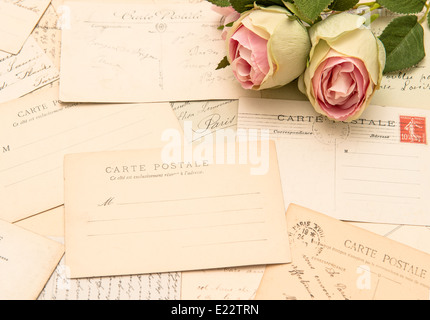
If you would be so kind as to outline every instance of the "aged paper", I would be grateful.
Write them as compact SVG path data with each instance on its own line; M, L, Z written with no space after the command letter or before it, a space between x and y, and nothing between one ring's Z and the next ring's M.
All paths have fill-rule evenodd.
M136 275L111 277L80 279L69 279L69 269L64 265L64 258L60 263L45 287L39 296L37 300L57 300L61 301L66 300L180 300L181 278L180 273L153 274L145 275Z
M429 110L409 109L372 106L367 109L361 118L350 123L336 123L316 113L309 102L256 99L242 98L239 105L238 131L245 129L269 130L272 139L276 140L285 201L287 206L292 202L314 210L323 212L337 219L358 222L368 222L415 225L430 225L430 218L428 213L430 182L430 169L428 165L430 150L427 142Z
M425 252L430 254L430 227L426 226L418 226L398 225L380 224L358 223L351 223L356 226L378 234L388 238Z
M32 37L29 37L20 53L16 55L0 52L0 103L16 99L45 86L59 79L59 74L57 68Z
M43 289L46 283L59 262L64 253L64 248L61 244L6 222L0 220L0 281L1 285L0 292L0 300L35 300Z
M293 262L289 264L267 267L256 296L257 300L273 299L280 300L423 300L429 300L430 284L430 255L407 246L308 209L295 205L291 205L287 213L288 230Z
M269 161L266 172L253 175L252 164L237 161L222 164L214 159L214 155L190 160L185 157L171 160L166 158L165 150L160 149L94 153L67 155L65 161L66 251L66 264L70 269L73 278L212 269L237 266L260 265L289 261L289 247L283 245L282 239L286 238L285 212L274 144L270 142L267 156ZM247 144L225 145L234 148L239 154L243 155L243 148L248 148Z
M16 225L20 227L41 235L52 238L64 238L64 206L61 206L47 211L14 223Z
M181 132L181 128L169 104L87 105L61 104L58 100L58 88L44 88L44 90L0 106L0 200L4 209L0 214L0 218L12 223L64 204L63 177L63 157L68 153L143 148L158 148L166 145L162 140L163 131L171 129Z
M238 100L221 100L223 101L173 102L171 104L172 108L176 115L184 130L191 131L188 135L190 142L198 141L205 137L214 133L219 130L230 130L235 131L237 126L237 122Z
M249 300L254 299L266 267L244 267L242 268L229 268L218 270L208 270L182 273L182 299L201 300ZM378 234L387 238L409 246L413 248L430 254L430 228L422 226L391 225L385 224L361 223L348 223L371 232Z
M127 3L88 3L69 1L64 4L71 12L71 28L62 30L62 50L60 100L67 102L159 102L222 99L236 99L240 96L261 96L256 92L250 92L242 89L231 71L227 69L216 70L218 64L225 56L225 45L218 30L220 15L211 10L211 4L205 1L196 3L131 4Z
M18 54L32 31L45 11L50 2L49 0L0 0L0 37L1 41L0 46L0 51L12 54Z
M32 36L58 69L60 69L61 47L61 33L62 23L67 23L61 21L53 5L49 5L47 9L37 25L33 31Z
M258 287L264 274L265 266L250 266L252 267L228 268L216 270L208 270L185 272L182 273L182 280L181 299L186 300L250 300L254 299Z

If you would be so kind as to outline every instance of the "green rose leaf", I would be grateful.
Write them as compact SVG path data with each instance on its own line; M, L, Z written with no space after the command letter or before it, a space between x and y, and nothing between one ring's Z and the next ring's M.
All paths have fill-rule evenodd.
M287 9L293 14L301 20L309 24L311 24L314 22L312 21L311 21L303 15L300 11L294 4L295 3L284 1L284 4Z
M283 7L285 7L284 2L281 0L230 0L231 5L234 9L240 13L242 13L253 8L254 7L254 3L256 3L259 5L267 7L269 6L276 5Z
M320 16L323 11L328 8L328 6L334 1L332 0L298 0L294 1L295 5L304 17L309 20L313 22L317 20Z
M346 11L351 9L358 4L360 0L334 0L332 4L328 7L332 10L339 11Z
M231 64L229 62L227 56L223 58L223 60L219 63L217 68L215 69L218 70L225 68Z
M407 14L412 14L421 12L425 6L426 0L377 0L377 3L391 11L396 13Z
M284 7L285 6L283 1L281 0L257 0L256 2L261 5L264 6L276 5Z
M404 16L396 18L387 26L379 38L384 45L387 55L387 59L384 73L387 73L401 70L409 68L417 64L425 57L424 36L424 31L416 16Z
M254 0L230 0L231 5L237 12L242 13L252 8L254 3Z
M227 7L231 6L230 1L228 0L206 0L209 2L217 6L222 7Z

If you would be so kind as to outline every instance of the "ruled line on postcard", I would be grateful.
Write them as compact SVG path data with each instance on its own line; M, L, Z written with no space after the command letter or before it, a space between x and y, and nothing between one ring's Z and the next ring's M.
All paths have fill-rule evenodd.
M378 167L366 166L362 166L356 165L358 166L350 165L344 165L341 167L350 168L361 168L366 169L389 170L398 171L417 172L421 172L421 170L417 169L396 168L384 167Z
M3 186L6 188L22 183L27 181L55 171L58 170L62 169L61 165L43 172L37 174L32 176L27 177L21 180L10 183ZM108 148L108 150L112 150L118 147L126 144L132 141L140 139L151 134L153 132L150 132L143 135L121 143L114 146Z
M8 184L3 187L8 188L21 183L38 177L55 171L58 170L62 169L62 167L55 167L55 168L48 170L38 174L27 177L24 179Z
M86 237L101 237L131 235L141 234L169 232L182 231L201 229L219 228L230 227L235 227L239 226L252 225L265 224L267 221L251 221L249 222L244 222L228 224L213 225L205 226L186 227L182 228L159 229L157 230L149 230L129 232L108 233L90 234Z
M140 217L119 218L115 219L97 219L89 220L88 223L108 222L119 221L128 221L133 220L150 219L165 218L186 217L191 216L210 215L214 214L212 215L227 213L235 213L249 211L260 211L265 209L263 208L245 208L241 209L234 209L217 211L205 212L187 213L175 215L160 215Z
M46 157L57 154L77 146L81 145L90 141L93 140L100 138L112 133L119 131L137 124L147 119L146 117L135 122L126 125L111 131L92 137L91 138L68 146L62 149L58 150L45 154L33 159L20 163L8 168L1 170L0 169L0 173L8 171L22 166L30 163L34 161L40 160Z
M403 154L405 155L397 154L390 154L378 153L374 153L358 152L350 151L349 150L348 155L362 155L375 156L390 157L394 157L413 158L420 158L420 156L416 155L409 155Z
M393 181L375 180L365 179L347 178L343 178L344 181L353 181L357 182L376 183L392 184L409 185L413 185L420 186L421 184L421 183L403 182L397 181Z
M234 197L246 196L257 195L261 195L261 192L256 192L254 193L235 194L227 195L210 196L198 197L189 198L177 199L168 199L149 201L136 202L124 203L118 203L118 205L126 206L127 205L131 205L146 204L155 203L172 202L189 201L207 199L223 198Z
M387 204L387 201L389 200L378 199L360 198L362 199L352 198L348 198L347 200L352 202L369 203L380 203ZM411 206L416 205L416 199L411 199L407 200L405 199L397 201L390 199L389 202L391 204L398 204L404 206Z
M182 246L182 248L189 248L207 246L208 246L227 245L245 243L256 242L266 242L270 240L266 238L263 239L255 239L236 241L220 242L201 244L196 244L192 245Z
M55 136L59 137L58 136L68 132L70 132L74 130L83 128L87 126L101 121L102 120L107 119L109 118L130 110L131 109L136 107L133 106L110 114L93 120L81 125L73 127L64 131L55 133ZM14 150L18 150L25 147L44 141L53 137L53 134L48 136L40 139L20 146L15 147Z
M421 197L416 197L400 195L393 195L375 194L371 194L351 192L344 192L344 194L358 195L362 196L379 197L396 198L410 199L421 200Z

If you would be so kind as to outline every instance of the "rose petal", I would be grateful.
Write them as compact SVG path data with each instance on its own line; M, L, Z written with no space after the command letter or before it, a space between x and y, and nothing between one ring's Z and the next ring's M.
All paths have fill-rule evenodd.
M233 61L232 68L238 80L242 83L244 87L249 88L251 83L255 86L261 85L270 69L267 52L267 40L255 34L244 26L240 26L230 39L230 57Z
M211 8L213 11L225 17L235 13L237 13L237 11L231 6L225 7L221 7L214 5Z
M254 4L253 8L242 13L239 19L235 21L233 25L229 30L227 34L227 45L228 57L230 64L234 59L235 49L230 47L234 45L233 39L238 40L240 35L239 29L245 27L259 37L265 40L264 46L258 43L254 44L253 40L249 41L252 46L253 70L250 75L256 85L253 89L260 90L278 87L285 85L297 78L305 71L307 59L310 49L310 42L309 35L306 28L295 19L290 19L291 13L285 8L278 6L272 6L264 7ZM242 42L240 39L240 44L249 47L247 42ZM261 74L265 74L264 79ZM263 49L265 53L263 56Z
M317 102L322 110L330 117L338 120L343 121L358 111L364 105L366 98L366 93L370 84L370 78L364 64L361 60L349 57L332 57L325 60L316 71L312 81L312 85Z

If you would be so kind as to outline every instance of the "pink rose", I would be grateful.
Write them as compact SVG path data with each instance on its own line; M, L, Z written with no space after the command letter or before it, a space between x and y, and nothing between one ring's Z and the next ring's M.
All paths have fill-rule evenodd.
M333 119L344 121L361 110L366 102L368 89L371 84L369 75L365 65L362 60L352 57L331 57L326 60L319 66L312 79L313 91L317 102L326 115Z
M212 5L212 10L218 13L223 16L222 19L222 23L224 27L223 29L222 38L224 41L226 38L228 29L229 29L228 25L230 25L240 17L240 13L239 13L232 7L231 6L227 7L219 7L215 5Z
M304 72L308 55L311 47L309 38L306 28L295 19L291 19L287 10L278 6L273 6L265 8L256 6L252 9L243 13L229 30L227 35L228 57L233 73L244 89L260 90L284 86L297 78Z
M385 50L383 45L374 35L371 30L363 27L366 18L348 13L341 13L329 17L313 26L310 30L310 36L312 43L312 47L309 58L309 64L304 74L300 77L299 86L300 90L307 95L315 110L333 120L349 122L360 117L369 104L374 94L380 85L385 65Z
M229 54L231 60L231 64L234 74L244 89L251 89L255 86L260 86L263 81L270 70L267 51L267 40L259 36L242 25L241 25L230 39Z

